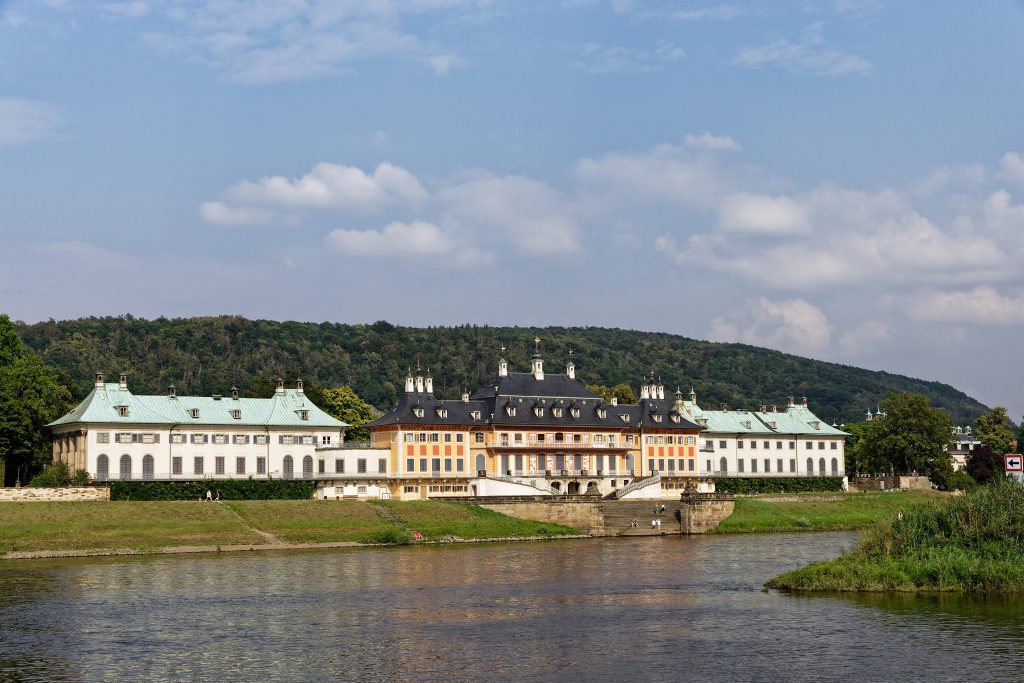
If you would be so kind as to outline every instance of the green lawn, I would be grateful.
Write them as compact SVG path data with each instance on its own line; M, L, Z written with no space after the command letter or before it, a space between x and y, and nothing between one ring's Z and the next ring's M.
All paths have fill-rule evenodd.
M251 526L272 534L287 543L361 542L377 542L388 538L380 535L394 532L397 528L394 523L384 519L366 502L350 500L335 501L299 500L231 501L225 503L241 515Z
M907 510L924 502L940 499L945 495L924 491L850 493L840 494L791 494L783 496L800 500L774 502L756 497L741 496L736 499L734 512L715 529L714 533L724 533L843 530L864 528L877 522L895 517L900 510ZM767 497L784 497L780 495Z
M8 502L0 503L0 552L21 551L131 548L145 550L168 546L264 543L263 539L245 528L241 521L222 505L187 501L155 502Z
M577 529L556 524L538 522L511 517L474 505L435 501L387 501L382 503L412 531L419 531L428 540L438 540L451 536L466 539L579 534Z

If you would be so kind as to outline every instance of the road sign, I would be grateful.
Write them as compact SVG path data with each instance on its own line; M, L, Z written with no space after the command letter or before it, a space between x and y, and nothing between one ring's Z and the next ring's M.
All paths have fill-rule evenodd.
M1004 457L1004 470L1007 472L1019 472L1024 471L1024 459L1021 454L1006 454Z

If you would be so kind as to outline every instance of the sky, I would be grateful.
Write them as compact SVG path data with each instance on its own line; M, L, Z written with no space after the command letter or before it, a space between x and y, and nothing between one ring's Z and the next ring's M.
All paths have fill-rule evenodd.
M769 347L814 358L946 382L1020 420L1024 410L1021 338L1024 326L1024 1L833 0L732 3L637 0L40 0L0 2L0 311L25 321L126 314L143 317L233 314L269 319L359 323L613 326Z

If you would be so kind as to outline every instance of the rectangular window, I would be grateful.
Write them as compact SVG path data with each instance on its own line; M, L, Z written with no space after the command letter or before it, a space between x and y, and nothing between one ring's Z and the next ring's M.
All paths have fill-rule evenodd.
M673 459L668 459L667 463L668 467L667 468L669 472L674 472L675 470L675 460Z
M103 443L105 444L110 442L110 432L97 432L96 437L98 443Z
M777 441L776 444L776 449L782 449L783 447L782 443L781 441Z
M837 443L836 441L832 441L831 443L830 441L830 448L833 450L837 450Z
M763 444L764 449L770 449L771 447L770 442L768 441L764 441Z
M564 470L565 466L564 454L555 454L555 469L558 471Z
M150 433L142 434L142 444L150 444L159 443L159 435Z
M325 461L323 460L319 460L318 463L318 473L321 474L325 474Z
M795 443L794 441L790 441L788 445L788 447L790 450L794 450L795 448Z
M665 462L663 458L659 459L658 460L658 471L665 471Z
M269 445L269 436L264 434L265 435L255 435L253 438L253 443L256 445Z
M222 434L217 434L213 435L213 445L223 445L227 444L227 436Z
M452 472L453 465L451 457L444 460L444 472Z
M781 473L783 472L783 459L780 458L776 460L776 472Z
M444 442L447 443L451 443L452 439L452 434L450 433L445 433L444 436Z
M657 439L657 443L660 445L664 445L665 441L665 437L663 436L658 436Z
M131 433L118 433L117 438L117 442L123 444L129 444L133 442L133 438Z
M725 449L727 446L727 442L724 440L720 440L719 443L719 448Z
M818 449L820 450L824 450L825 448L825 442L821 441L822 442L818 442Z
M334 469L335 473L344 473L344 460L339 458L334 460Z
M766 458L764 461L764 470L765 474L770 472L770 460Z
M206 434L191 434L190 438L191 444L207 444L210 437Z
M714 449L714 445L712 440L706 440L705 443L705 449L709 451L713 450Z
M379 458L378 461L378 473L387 473L387 458Z
M805 443L805 448L809 450L809 449L813 449L813 442L808 441L806 442Z
M738 472L743 473L745 470L744 459L741 458L737 460L738 466Z
M357 473L367 473L367 461L365 458L357 459Z
M440 458L432 458L431 461L431 469L432 473L439 473L441 470L441 463Z
M235 471L236 475L244 475L246 466L246 459L243 457L236 457L236 467Z
M415 460L409 457L406 464L406 472L415 472Z
M750 442L750 448L752 449L756 449L757 447L757 443L759 443L755 440L753 438Z
M478 431L475 435L475 443L480 444L484 443L484 433Z
M649 459L649 473L653 473L655 469L655 460L653 459Z
M182 475L183 471L182 457L178 456L172 457L172 474L177 475Z
M422 472L427 472L427 459L422 457L419 461L419 471Z
M279 445L293 445L294 439L293 435L279 435Z
M266 457L257 457L257 474L266 474Z
M712 471L712 465L710 460L706 460L706 471L709 473L713 472ZM692 464L691 466L691 471L692 469ZM692 463L692 459L690 462Z
M364 485L360 485L362 486L357 486L357 494L360 495L365 495L367 491L367 487Z
M789 470L790 473L796 473L796 460L794 459L790 459Z
M427 437L426 433L419 433L418 436L418 441L422 443L426 443Z
M646 442L649 446L650 445L654 444L654 437L649 435L646 438Z
M241 435L237 434L233 436L233 445L246 445L248 442L248 435Z
M456 443L463 443L463 434L461 433L457 433L456 436Z
M756 458L752 458L751 461L751 473L757 473L758 471L758 461Z
M739 449L743 449L744 447L744 441L742 440L738 440L737 443L737 448Z
M689 445L695 445L696 441L696 437L692 436L688 436L687 438L686 436L686 444Z
M693 459L689 459L688 462L688 467L689 471L693 472L695 469L695 460ZM709 465L708 471L710 472L710 462Z
M297 437L297 443L304 445L314 445L314 437L311 435L305 435L303 436Z
M430 433L429 437L429 441L432 443L438 443L439 441L439 434L437 433Z
M456 460L456 471L459 472L463 472L464 470L464 461L461 457Z
M222 456L217 456L215 459L215 474L220 475L225 475L225 458Z
M194 457L194 474L198 475L203 474L204 466L203 457Z
M330 446L332 443L332 436L330 435L323 435L321 438L321 445L326 446Z

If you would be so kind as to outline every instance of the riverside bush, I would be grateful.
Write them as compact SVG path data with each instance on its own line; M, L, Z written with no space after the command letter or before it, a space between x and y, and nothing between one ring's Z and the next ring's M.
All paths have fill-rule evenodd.
M186 482L128 481L110 481L111 500L161 501L182 500L196 500L204 498L207 491L220 492L222 500L283 500L312 499L315 492L315 486L312 482L291 480L277 480L227 479Z
M785 493L832 492L841 492L843 477L774 477L752 478L734 478L730 477L715 479L716 490L736 494Z

